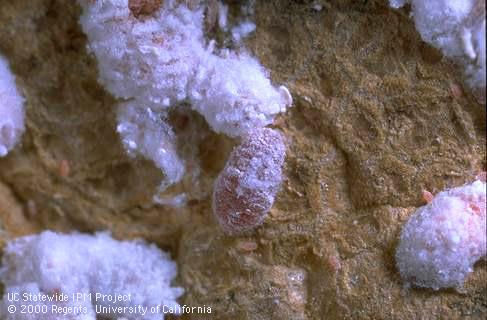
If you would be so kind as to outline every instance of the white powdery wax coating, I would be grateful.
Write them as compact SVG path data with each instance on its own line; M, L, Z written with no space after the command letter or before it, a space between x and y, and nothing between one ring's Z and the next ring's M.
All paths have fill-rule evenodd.
M0 55L0 157L5 156L15 145L19 140L24 131L24 100L17 89L14 76L9 68L8 62L4 57Z
M176 300L182 293L183 289L170 287L170 283L176 275L176 264L170 260L169 256L154 245L150 245L140 240L130 241L116 241L107 233L98 233L94 235L78 234L62 234L46 231L38 235L22 237L9 242L5 248L0 271L0 279L5 287L5 293L0 305L0 318L8 320L29 319L56 320L60 319L96 320L96 306L133 307L140 305L146 307L165 305L172 308L178 306ZM34 302L8 302L7 293L48 294L67 294L70 300L59 302L40 301ZM163 315L149 312L143 316L139 313L126 312L122 314L102 314L107 319L115 319L160 320ZM67 307L82 306L87 308L87 312L67 315L51 313L53 305L59 307ZM22 314L20 304L30 304L49 307L47 313L38 312L31 314ZM130 301L121 301L95 300L96 293L113 296L117 294L124 295L130 294ZM73 294L92 294L92 299L73 301ZM17 312L9 313L8 306L14 304L17 308Z
M204 117L213 130L233 137L242 136L255 129L271 124L275 116L292 104L292 97L285 87L277 87L272 84L268 73L259 62L248 54L216 49L212 40L208 45L204 33L204 11L202 7L191 9L183 1L169 0L164 1L94 0L78 0L84 10L79 22L88 38L89 47L98 60L99 81L113 96L126 101L119 110L119 132L128 153L132 154L136 152L153 161L167 175L159 190L180 181L184 174L184 162L175 154L177 149L169 123L159 121L161 128L157 130L155 121L144 115L149 109L163 118L168 109L182 103L187 103ZM151 5L146 15L138 17L134 11L134 2L137 12L145 10L146 5ZM160 154L160 144L164 145L165 154ZM142 111L140 117L134 114L138 110ZM251 31L252 26L248 25L246 32ZM129 110L124 112L123 105ZM149 139L160 139L153 142Z
M181 180L184 174L185 169L183 160L178 156L176 148L176 138L171 128L165 120L164 115L149 108L141 108L132 101L119 104L117 116L118 123L117 130L120 136L126 151L131 155L138 153L153 161L156 166L166 175L161 184L160 189L164 189L170 185Z
M486 255L486 183L478 180L470 184L442 192L435 196L429 204L418 209L405 225L402 232L400 242L396 252L396 262L402 278L406 283L421 287L428 287L436 290L450 287L461 288L468 274L473 271L473 266L475 262Z
M190 9L186 5L174 0L163 1L160 6L151 15L138 19L130 10L128 0L78 0L83 8L83 14L80 18L80 23L89 40L89 47L98 59L99 82L117 98L130 99L142 109L165 110L182 102L189 102L195 110L202 114L214 130L232 136L242 136L256 128L265 126L271 123L275 115L286 110L292 103L292 98L287 89L273 86L268 73L256 59L245 53L238 53L228 50L216 50L213 41L206 43L203 25L204 16L202 8Z
M285 111L287 106L292 105L292 97L286 87L273 88L265 70L256 59L244 54L240 55L228 52L225 58L212 55L208 55L204 62L199 66L198 73L194 80L191 98L192 108L204 116L208 123L215 132L220 132L232 137L244 136L250 133L255 129L261 128L272 123L276 115Z
M464 67L467 82L474 91L478 101L485 104L486 71L485 34L485 0L389 0L391 7L397 8L411 2L412 14L417 29L423 40L441 50L444 55L455 60Z

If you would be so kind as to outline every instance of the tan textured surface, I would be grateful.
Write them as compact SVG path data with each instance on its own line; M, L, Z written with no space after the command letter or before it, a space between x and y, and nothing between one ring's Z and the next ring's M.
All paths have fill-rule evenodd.
M254 235L243 238L225 237L211 216L210 197L212 180L223 166L233 142L211 132L197 150L203 167L201 185L194 185L189 179L173 190L189 192L192 199L186 208L178 210L150 205L150 199L160 178L156 168L146 161L135 161L125 156L114 129L113 100L96 82L96 62L85 50L86 41L77 24L80 11L71 0L0 0L0 51L8 57L27 100L27 130L21 146L0 162L0 241L41 228L90 231L109 228L119 238L143 237L170 251L178 262L180 273L178 282L188 290L181 302L191 305L207 304L213 308L213 319L483 319L487 314L487 264L480 261L466 283L463 294L454 291L404 290L394 265L393 256L401 225L421 202L421 190L426 189L434 193L446 187L461 185L485 167L485 108L476 104L469 93L458 91L462 83L453 65L443 60L437 51L422 43L405 11L391 12L383 1L323 1L323 11L312 10L312 1L257 1L257 31L246 44L272 72L273 79L289 87L296 105L276 122L291 142L284 170L286 177L271 214ZM190 120L190 125L201 122L199 117ZM183 120L181 130L189 129Z

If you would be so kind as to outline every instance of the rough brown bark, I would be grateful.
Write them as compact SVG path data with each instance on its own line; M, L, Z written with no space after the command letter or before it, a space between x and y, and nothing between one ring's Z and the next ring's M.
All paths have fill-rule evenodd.
M0 162L0 214L3 244L7 239L40 229L93 231L110 228L117 238L143 237L170 251L179 264L179 284L188 290L181 302L193 306L205 304L212 307L212 319L447 319L481 319L487 315L486 263L479 262L465 284L465 292L404 289L394 264L394 254L401 226L422 202L422 190L436 192L471 180L478 171L485 170L485 107L478 105L463 85L455 66L421 40L406 12L389 10L386 1L323 1L322 11L313 10L312 1L258 1L255 20L258 30L247 40L247 46L272 73L273 80L290 88L296 105L277 120L277 126L291 143L284 169L285 180L269 216L253 235L239 238L225 236L214 221L210 206L212 184L235 142L212 133L198 146L203 170L199 186L187 180L172 190L189 192L193 199L182 209L155 206L150 201L160 179L158 171L150 162L130 159L124 152L115 130L114 99L98 85L96 60L86 52L86 40L78 25L80 9L73 1L49 0L0 0L0 51L8 58L27 101L26 133L20 146Z

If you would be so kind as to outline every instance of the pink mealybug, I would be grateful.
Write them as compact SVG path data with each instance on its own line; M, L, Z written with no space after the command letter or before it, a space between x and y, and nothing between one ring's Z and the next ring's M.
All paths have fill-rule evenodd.
M433 197L429 192L424 193L428 204L420 208L415 212L404 226L396 253L396 263L401 276L408 286L428 287L436 290L449 287L462 288L464 281L471 272L476 261L486 256L486 183L481 180L477 180L472 183L441 192Z
M216 180L213 195L213 211L220 225L226 234L236 234L251 230L262 223L273 204L275 196L279 189L282 179L282 166L284 161L286 149L283 135L278 131L267 128L263 128L253 131L243 139L242 144L234 149L225 167Z

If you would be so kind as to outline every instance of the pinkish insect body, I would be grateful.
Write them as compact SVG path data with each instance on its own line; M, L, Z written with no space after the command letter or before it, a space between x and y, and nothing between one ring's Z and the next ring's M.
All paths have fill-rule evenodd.
M399 245L396 252L396 258L397 266L404 281L409 285L432 288L436 290L450 287L461 288L468 274L473 271L473 266L477 260L486 256L486 183L480 180L476 180L472 183L441 192L433 197L428 191L423 193L428 204L418 209L411 217L403 228Z
M422 194L423 198L427 204L431 203L431 201L432 201L434 197L432 193L426 190L423 190Z
M273 204L275 196L280 186L282 178L281 168L284 161L286 148L282 134L275 130L267 128L254 130L243 139L242 144L234 149L225 167L215 182L213 198L213 211L220 225L226 234L236 234L251 230L263 222Z

